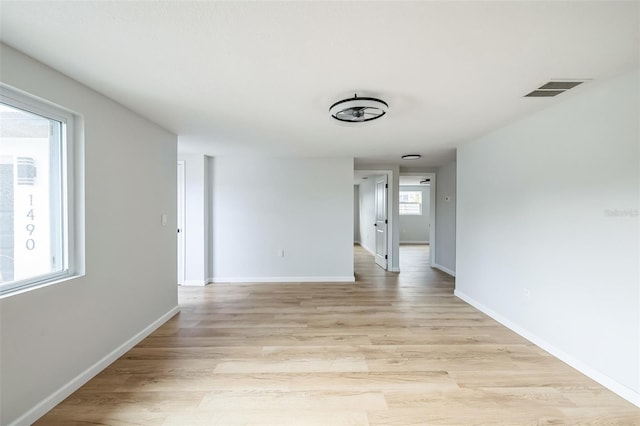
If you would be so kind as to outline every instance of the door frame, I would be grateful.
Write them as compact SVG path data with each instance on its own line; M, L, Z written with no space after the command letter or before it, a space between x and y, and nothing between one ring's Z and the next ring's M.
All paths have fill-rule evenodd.
M387 193L387 218L388 222L387 231L387 251L388 261L386 270L393 272L399 272L399 266L394 266L397 262L393 253L399 253L399 237L397 244L394 246L395 218L399 208L394 201L397 199L397 193L396 182L394 179L392 170L384 169L354 169L354 172L363 172L370 176L379 175L386 175L388 184ZM395 216L394 213L394 207L395 209Z
M375 180L374 192L375 230L375 263L387 271L389 268L389 248L388 235L389 211L388 207L389 197L387 197L389 184L388 176L384 174L374 176ZM380 239L380 245L384 244L384 257L380 254L379 249L380 249L378 235L380 232L384 232L384 238ZM380 184L384 184L384 188L380 188L380 189L384 196L380 197L379 187ZM379 203L381 199L384 203L383 208L379 210ZM384 221L378 217L379 213L384 215ZM383 227L383 231L381 231L381 227Z
M186 207L186 179L185 160L177 160L177 192L176 196L177 208L177 232L181 234L181 238L177 236L177 285L184 285L186 264L185 241L185 227L186 223L185 219Z
M436 172L426 172L422 173L416 172L408 172L402 173L401 171L400 176L415 177L424 177L430 179L430 190L429 229L429 254L430 266L435 265L436 237L436 204L437 200L436 195Z

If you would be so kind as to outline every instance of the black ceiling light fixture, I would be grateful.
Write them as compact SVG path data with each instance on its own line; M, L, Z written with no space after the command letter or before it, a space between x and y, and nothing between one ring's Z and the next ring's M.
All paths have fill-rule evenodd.
M373 121L385 115L389 108L387 103L381 99L370 97L358 97L356 93L352 98L343 99L331 105L329 111L332 117L339 121L349 123L359 123Z
M419 154L405 154L407 155L402 155L401 159L402 158L404 160L416 160L421 158L421 155Z

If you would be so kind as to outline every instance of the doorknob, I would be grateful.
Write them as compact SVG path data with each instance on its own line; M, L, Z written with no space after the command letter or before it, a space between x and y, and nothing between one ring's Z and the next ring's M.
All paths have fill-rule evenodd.
M376 223L373 225L377 227L377 223Z

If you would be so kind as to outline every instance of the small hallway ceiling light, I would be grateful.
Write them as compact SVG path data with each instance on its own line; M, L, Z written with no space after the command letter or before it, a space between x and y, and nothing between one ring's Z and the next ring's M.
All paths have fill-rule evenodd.
M421 158L421 155L419 154L407 154L400 157L404 160L416 160Z
M358 123L372 121L385 115L389 108L387 103L379 99L371 97L359 97L354 93L354 97L341 100L331 105L329 111L332 117L338 121L350 123Z

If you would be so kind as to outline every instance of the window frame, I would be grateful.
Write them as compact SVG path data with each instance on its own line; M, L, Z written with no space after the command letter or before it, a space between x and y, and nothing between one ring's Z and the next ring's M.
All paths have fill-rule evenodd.
M403 192L414 193L419 193L421 202L405 202L399 201L399 216L423 216L423 204L422 200L423 192L419 190L399 190L399 198L401 197ZM402 213L402 205L415 205L419 206L419 213Z
M77 274L78 268L76 261L76 235L75 216L76 200L75 195L74 156L76 116L69 111L55 104L0 83L0 101L8 106L41 116L47 119L61 122L64 126L61 132L60 149L51 154L58 156L61 168L60 175L61 230L62 254L62 270L35 276L6 284L0 284L0 299L26 291L66 280Z

